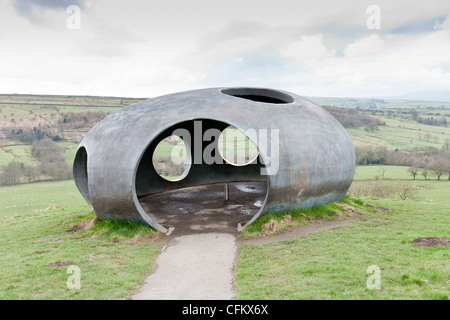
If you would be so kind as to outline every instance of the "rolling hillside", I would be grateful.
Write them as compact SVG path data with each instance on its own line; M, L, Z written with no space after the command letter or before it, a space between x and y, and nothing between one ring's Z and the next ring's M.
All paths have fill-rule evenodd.
M136 98L110 97L75 96L4 95L0 95L0 166L6 165L14 159L28 165L34 165L39 162L31 154L31 143L17 133L38 130L49 136L65 150L65 157L68 164L72 163L76 148L83 135L103 117L121 107L143 100ZM417 148L433 147L438 149L447 148L450 141L450 126L442 126L427 125L413 120L410 115L405 114L405 108L416 110L419 117L445 117L450 123L450 103L441 102L438 106L435 102L411 101L409 105L404 101L385 100L385 103L376 102L377 108L371 108L353 109L359 114L368 114L385 124L379 126L377 131L369 131L362 127L355 127L347 128L355 146L383 146L389 149L410 150ZM312 100L323 105L332 105L351 106L355 101L360 103L363 99L350 99L316 98ZM374 113L373 110L389 110L389 114L385 112ZM384 106L389 108L380 108Z

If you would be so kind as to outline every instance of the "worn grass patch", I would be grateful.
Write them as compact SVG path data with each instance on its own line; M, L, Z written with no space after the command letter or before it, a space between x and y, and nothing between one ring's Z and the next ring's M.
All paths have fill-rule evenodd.
M362 215L370 213L362 200L345 196L341 201L327 204L307 209L297 209L284 212L272 213L265 213L255 221L252 225L246 226L240 236L243 239L249 239L264 236L271 236L279 233L285 230L289 230L308 223L333 220L340 220L362 218Z

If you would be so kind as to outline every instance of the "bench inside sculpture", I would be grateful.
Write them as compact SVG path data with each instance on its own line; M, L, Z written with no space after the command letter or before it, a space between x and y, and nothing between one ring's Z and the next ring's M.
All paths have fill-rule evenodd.
M177 93L146 100L118 110L97 124L81 141L74 163L74 177L78 188L99 218L137 220L165 233L171 227L187 227L194 230L205 228L223 229L251 223L264 212L305 208L342 199L353 179L355 158L353 145L344 128L322 108L294 94L278 90L254 88L213 88Z

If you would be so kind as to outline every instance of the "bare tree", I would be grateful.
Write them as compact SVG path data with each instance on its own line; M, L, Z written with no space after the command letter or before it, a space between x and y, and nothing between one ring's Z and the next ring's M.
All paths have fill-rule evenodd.
M418 175L419 169L419 168L415 166L413 166L409 168L408 171L413 177L413 180L417 179L416 178L417 173Z
M434 172L437 176L437 180L440 180L440 178L444 173L448 172L448 166L449 168L448 160L446 159L436 159L427 164L427 169L428 169Z
M402 183L398 183L397 186L397 195L401 198L399 199L405 200L409 198L411 198L416 195L416 189L414 185L410 182L404 182Z
M40 171L39 167L35 166L28 165L24 167L24 177L28 183L36 181L38 181L40 177Z
M367 131L371 131L373 133L374 131L378 131L380 130L378 126L375 122L372 122L370 123L363 128Z

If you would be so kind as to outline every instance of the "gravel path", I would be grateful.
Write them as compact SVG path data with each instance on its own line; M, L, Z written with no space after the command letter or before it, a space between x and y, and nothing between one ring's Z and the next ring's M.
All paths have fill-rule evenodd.
M139 291L130 298L137 300L184 300L188 299L199 300L231 300L235 294L233 285L234 277L234 267L237 256L238 246L247 244L257 245L306 235L315 231L349 224L355 221L345 220L347 221L328 221L320 223L313 223L296 228L292 231L285 232L269 238L262 238L247 240L237 240L237 232L223 233L198 233L176 236L172 238L157 259L157 268L147 277Z
M233 275L234 263L237 251L235 236L230 234L220 233L198 233L200 234L185 235L173 238L157 259L157 268L152 274L148 276L139 291L131 299L160 300L183 300L187 299L200 300L214 299L219 300L231 300L234 294L233 285Z

